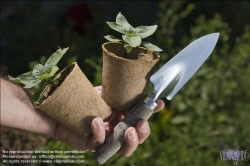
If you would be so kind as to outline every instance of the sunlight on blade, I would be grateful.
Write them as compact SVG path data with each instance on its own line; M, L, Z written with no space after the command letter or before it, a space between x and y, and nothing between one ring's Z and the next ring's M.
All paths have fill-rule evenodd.
M165 97L169 100L171 100L173 96L177 93L202 65L212 52L217 42L220 33L214 33L202 37L194 41L187 46L181 51L162 67L154 74L149 78L154 85L154 92L152 98L154 100L161 97Z

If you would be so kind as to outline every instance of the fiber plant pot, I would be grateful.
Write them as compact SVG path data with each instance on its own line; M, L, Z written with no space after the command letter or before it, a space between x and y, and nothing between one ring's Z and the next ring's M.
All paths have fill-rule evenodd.
M47 86L43 92L43 98L40 105L35 106L53 118L66 126L72 130L76 133L83 137L91 133L91 123L94 117L99 117L103 119L109 114L109 107L104 101L97 93L94 89L92 85L83 73L76 62L67 67L61 72L61 76L57 87Z
M127 54L123 44L119 42L107 42L102 45L103 55L103 62L102 85L103 90L102 93L102 97L107 104L113 108L120 110L131 110L134 105L139 101L143 99L147 88L150 81L149 79L152 74L153 69L160 58L159 55L155 54L153 51L143 47L139 47L133 48L131 52Z

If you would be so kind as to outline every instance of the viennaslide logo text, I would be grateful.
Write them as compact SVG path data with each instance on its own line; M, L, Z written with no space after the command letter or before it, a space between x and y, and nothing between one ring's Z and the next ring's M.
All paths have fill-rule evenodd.
M228 160L235 161L236 161L236 166L239 160L240 161L247 161L247 156L248 150L239 150L239 146L238 145L237 149L233 150L234 149L229 149L222 151L220 151L220 156L221 160L228 161Z

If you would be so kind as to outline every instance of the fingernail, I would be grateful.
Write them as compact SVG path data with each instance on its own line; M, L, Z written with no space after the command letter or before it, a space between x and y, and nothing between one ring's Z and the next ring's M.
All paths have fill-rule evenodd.
M147 123L144 123L142 127L140 129L141 132L144 133L148 132L149 130L149 125L148 127Z
M102 127L102 123L100 119L96 120L96 122L94 123L94 127L98 129L101 129Z
M129 134L129 138L134 141L137 140L137 136L135 130L131 131Z

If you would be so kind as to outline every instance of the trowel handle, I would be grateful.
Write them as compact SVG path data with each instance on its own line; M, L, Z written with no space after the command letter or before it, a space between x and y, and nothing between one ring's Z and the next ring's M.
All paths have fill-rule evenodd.
M151 98L147 97L144 101L133 108L124 118L124 119L115 126L114 131L107 136L103 144L98 147L97 148L94 154L94 158L101 164L105 163L108 159L114 155L125 143L124 136L125 132L130 126L134 126L135 127L140 120L143 119L147 120L152 114L157 105Z

